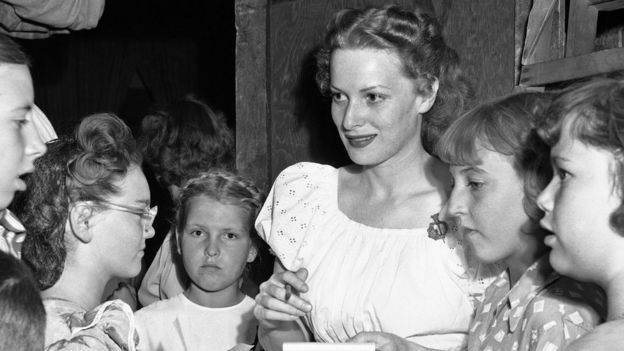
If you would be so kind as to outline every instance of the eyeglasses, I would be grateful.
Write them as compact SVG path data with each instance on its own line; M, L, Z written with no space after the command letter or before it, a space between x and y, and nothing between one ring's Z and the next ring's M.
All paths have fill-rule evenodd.
M140 216L143 227L144 232L148 232L153 223L158 211L158 207L156 206L149 208L150 207L143 208L127 206L104 201L97 201L93 203L101 206L111 210L115 210L129 213L134 214Z

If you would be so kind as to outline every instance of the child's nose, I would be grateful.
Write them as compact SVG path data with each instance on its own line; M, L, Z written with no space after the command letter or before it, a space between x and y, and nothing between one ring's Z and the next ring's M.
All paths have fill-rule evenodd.
M216 256L218 255L220 251L217 242L213 240L209 240L205 248L205 255L212 257Z

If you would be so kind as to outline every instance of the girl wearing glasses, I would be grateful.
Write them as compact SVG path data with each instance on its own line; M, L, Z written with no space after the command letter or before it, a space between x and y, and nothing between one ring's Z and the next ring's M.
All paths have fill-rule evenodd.
M134 321L130 307L119 300L110 301L100 305L106 283L113 278L132 278L140 272L145 240L153 236L152 222L157 208L150 208L150 193L146 179L140 167L141 159L130 130L118 117L108 114L97 114L85 118L79 126L73 138L65 137L49 144L49 153L35 163L35 170L29 180L29 187L19 207L29 233L23 247L23 257L33 269L43 298L47 314L46 347L50 350L63 349L73 344L92 350L135 350Z

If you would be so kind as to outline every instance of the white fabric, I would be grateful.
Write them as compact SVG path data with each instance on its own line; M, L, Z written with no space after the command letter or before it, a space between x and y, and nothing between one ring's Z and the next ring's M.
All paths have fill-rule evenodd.
M238 345L238 349L249 349L253 343L257 332L257 322L253 314L254 300L246 296L238 305L222 308L210 308L197 305L186 298L183 293L172 298L156 302L136 312L136 328L139 338L139 344L136 350L161 350L192 351L196 350L209 351L222 351L232 349Z
M31 118L37 132L42 142L46 143L52 140L58 139L58 136L46 115L41 110L37 105L33 105L31 112Z
M105 5L105 0L1 0L0 5L0 32L5 32L12 36L26 39L45 38L57 33L69 33L69 30L75 30L90 29L96 27L103 13Z
M353 221L340 211L337 204L338 170L329 166L310 163L299 163L284 170L278 177L256 222L257 230L287 269L294 270L304 267L308 269L309 292L301 295L312 303L313 309L304 319L318 342L341 342L363 331L380 331L393 333L427 347L439 349L458 349L465 345L470 320L474 310L474 299L479 299L495 272L487 273L488 279L477 279L476 268L469 268L461 242L456 236L448 235L445 240L434 240L428 237L427 228L405 229L386 229L370 227Z

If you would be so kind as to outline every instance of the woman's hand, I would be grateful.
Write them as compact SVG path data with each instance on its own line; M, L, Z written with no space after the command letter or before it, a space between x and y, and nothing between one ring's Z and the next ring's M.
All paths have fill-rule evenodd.
M308 291L308 287L305 281L307 277L308 273L304 267L295 272L284 270L276 270L270 279L260 285L260 291L256 298L256 305L254 309L254 314L260 323L264 328L271 329L278 328L281 322L290 321L294 321L308 313L312 308L311 304L307 301L299 297L299 293L303 293Z
M359 343L374 343L376 351L423 351L427 349L417 344L408 341L394 334L379 332L361 332L346 342Z

